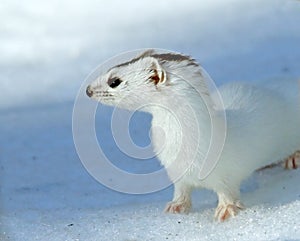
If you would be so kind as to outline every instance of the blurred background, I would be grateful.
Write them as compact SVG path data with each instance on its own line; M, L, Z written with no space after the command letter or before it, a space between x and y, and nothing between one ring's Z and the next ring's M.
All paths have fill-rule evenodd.
M73 101L79 87L84 79L95 67L108 58L125 51L140 48L163 48L191 55L203 65L217 83L230 80L247 80L285 75L299 76L300 55L299 40L299 1L293 0L242 1L234 0L222 0L200 1L192 0L132 1L63 0L44 1L32 0L23 2L2 0L0 4L0 79L0 108L9 108L18 106L66 101Z
M132 204L158 201L160 211L164 202L172 199L172 187L159 193L143 196L134 196L117 193L104 187L93 179L85 170L77 156L72 137L72 108L79 88L89 73L105 60L124 51L141 48L163 48L193 56L205 68L217 85L235 80L268 82L272 79L300 79L300 2L296 0L213 0L207 1L183 0L126 0L53 0L49 1L31 0L24 1L8 0L0 0L0 194L0 241L10 237L14 240L34 240L32 234L44 235L45 231L60 232L58 219L66 219L78 212L80 216L87 209L97 210L118 205ZM98 132L99 141L109 153L114 162L128 170L143 169L146 165L134 165L132 158L122 155L114 144L110 129L110 116L113 108L102 106L95 124L102 128ZM138 114L132 131L133 139L147 144L149 139L147 134L151 117L144 114ZM204 192L198 201L206 207L212 207L217 198L210 192ZM253 180L245 189L249 191L255 189L256 184ZM157 159L146 166L150 169L158 165ZM81 226L83 232L88 229L89 222ZM35 240L55 240L53 236L49 237ZM61 240L68 240L61 235Z

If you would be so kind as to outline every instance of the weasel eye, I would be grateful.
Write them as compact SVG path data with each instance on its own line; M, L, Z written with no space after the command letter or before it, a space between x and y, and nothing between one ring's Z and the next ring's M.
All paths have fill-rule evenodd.
M111 88L115 88L116 87L122 82L118 77L113 77L115 78L110 78L107 83Z

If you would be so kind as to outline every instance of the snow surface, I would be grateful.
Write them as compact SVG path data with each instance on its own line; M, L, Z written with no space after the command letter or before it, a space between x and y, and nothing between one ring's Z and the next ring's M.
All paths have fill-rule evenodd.
M300 78L300 2L295 0L243 0L214 0L202 2L196 0L134 1L59 0L45 1L21 1L2 0L0 4L0 181L1 188L0 199L0 240L24 241L29 240L125 240L300 240L300 170L286 171L279 167L254 173L242 186L242 200L248 208L235 218L221 224L214 222L213 215L217 200L216 195L208 190L196 191L193 195L193 209L190 215L169 215L162 213L165 203L172 199L172 186L159 192L145 195L130 195L115 192L96 182L85 170L76 153L72 137L72 108L78 89L89 72L107 58L126 50L148 47L166 48L192 55L203 65L218 85L231 80L258 81L265 84L274 79L286 80ZM111 107L102 107L98 111L96 124L97 134L106 140L99 142L116 165L131 172L146 172L160 167L155 158L146 162L133 159L121 153L114 144L110 129ZM148 132L151 116L140 113L131 127L132 138L141 146L149 143Z

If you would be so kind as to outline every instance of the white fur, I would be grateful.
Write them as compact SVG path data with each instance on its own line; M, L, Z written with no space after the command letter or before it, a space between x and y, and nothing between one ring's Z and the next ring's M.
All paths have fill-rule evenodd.
M299 103L292 103L277 92L265 88L243 83L231 83L221 87L219 91L223 99L227 120L227 137L221 157L212 173L204 180L199 180L199 172L208 149L211 135L211 123L208 109L216 113L221 110L214 109L213 99L216 93L209 93L205 80L201 73L201 67L188 63L194 63L193 60L169 61L153 57L153 52L129 64L113 68L107 73L91 84L90 88L94 93L92 97L103 103L133 110L145 105L144 110L149 112L153 115L152 126L161 128L153 128L152 136L154 149L161 162L166 168L175 188L173 201L167 205L166 212L188 212L191 205L190 193L193 188L206 188L214 190L218 194L219 202L216 212L216 218L221 221L237 214L238 210L243 208L239 195L240 182L248 177L254 170L286 157L300 147L300 118ZM156 85L148 79L153 72L149 71L152 67L157 68L159 76L166 75L164 81ZM117 76L122 79L122 83L116 88L112 89L107 84L107 80L113 76ZM111 94L110 98L103 95L105 91ZM165 141L163 141L161 130L164 129ZM200 89L200 95L195 89Z

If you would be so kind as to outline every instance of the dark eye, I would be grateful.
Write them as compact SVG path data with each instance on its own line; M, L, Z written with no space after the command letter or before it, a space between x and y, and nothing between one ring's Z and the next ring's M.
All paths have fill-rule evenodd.
M114 88L118 86L122 81L117 77L112 77L114 78L110 78L107 83L111 88Z

